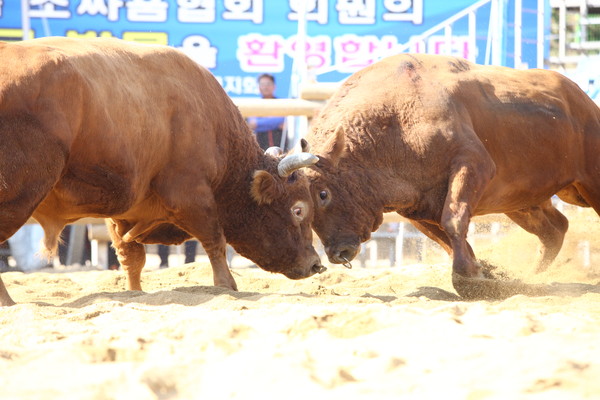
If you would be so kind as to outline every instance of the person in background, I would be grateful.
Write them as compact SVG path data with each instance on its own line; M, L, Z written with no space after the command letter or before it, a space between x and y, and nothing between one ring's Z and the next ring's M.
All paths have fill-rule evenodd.
M260 147L264 150L273 146L281 146L281 142L283 130L284 129L285 117L249 117L247 120L248 125L255 134ZM275 79L273 75L265 73L259 76L257 80L260 93L263 99L275 99L275 91L276 87L275 83Z
M189 240L184 243L185 261L186 265L188 263L194 262L196 257L198 241L194 240ZM169 267L169 260L170 246L166 245L158 244L158 254L160 258L160 268L165 268Z
M43 228L37 224L25 224L8 239L11 254L15 261L18 269L24 272L32 272L47 267L53 266L47 259L40 254L42 247L42 240L44 236Z
M10 253L10 247L8 243L8 241L7 241L3 243L0 243L0 272L5 272L10 270L9 267L9 262L8 258Z
M593 101L600 102L600 82L597 83L595 78L590 78L588 84L588 88L586 92L590 97ZM600 74L599 77L600 79Z
M66 267L69 256L69 247L71 244L71 234L72 226L67 224L61 233L61 240L58 247L58 256L60 264ZM79 264L83 266L91 262L91 242L89 233L90 231L90 224L85 228L85 233L82 239L83 241L83 248L79 259L74 259L70 260L72 264ZM112 244L109 240L107 250L107 268L110 270L117 270L121 267L116 254L116 250L112 246Z

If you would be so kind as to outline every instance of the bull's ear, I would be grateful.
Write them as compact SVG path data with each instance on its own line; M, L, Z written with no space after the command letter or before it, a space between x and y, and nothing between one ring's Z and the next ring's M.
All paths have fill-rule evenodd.
M310 145L303 137L300 142L301 144L301 148L302 152L310 152Z
M345 132L343 126L337 126L336 130L332 136L328 139L325 148L325 152L326 156L332 164L335 167L343 155L345 150Z
M271 203L283 194L283 187L270 173L264 170L256 170L253 175L253 179L251 185L251 197L260 205L266 204L267 205Z

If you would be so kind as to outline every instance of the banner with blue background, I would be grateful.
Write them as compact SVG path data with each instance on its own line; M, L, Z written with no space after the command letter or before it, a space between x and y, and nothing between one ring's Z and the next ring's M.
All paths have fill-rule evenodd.
M180 49L214 74L230 96L255 97L258 93L256 78L260 73L269 72L277 78L277 96L285 97L289 95L294 56L298 45L304 45L306 65L319 81L334 82L341 80L383 55L392 54L399 46L475 4L481 5L473 13L452 25L451 32L442 30L421 42L412 43L405 51L436 53L447 52L446 45L450 34L451 53L482 63L488 63L489 29L496 19L491 13L494 2L499 5L503 34L502 64L513 67L515 62L511 58L514 48L511 25L515 23L514 0L474 1L470 0L162 0L24 0L30 28L29 38L47 36L88 37L115 37L137 42L169 45ZM519 0L522 7L521 67L536 67L536 41L539 25L537 0ZM0 40L12 41L22 39L24 22L21 3L17 0L0 0ZM306 13L306 35L298 36L298 19L303 8ZM475 27L475 37L468 35L469 26Z

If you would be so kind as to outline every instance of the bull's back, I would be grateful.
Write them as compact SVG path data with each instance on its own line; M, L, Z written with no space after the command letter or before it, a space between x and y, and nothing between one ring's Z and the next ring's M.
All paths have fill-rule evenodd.
M48 207L58 201L68 215L111 215L124 213L136 204L142 204L156 185L161 185L163 193L176 183L170 173L177 171L196 181L217 182L227 170L231 150L223 144L246 140L239 130L245 125L243 119L214 77L179 51L163 46L136 45L115 39L89 39L45 38L0 46L0 117L4 114L18 115L38 122L49 141L60 140L66 151L66 158L55 163L66 163L60 179L43 205Z
M226 135L235 129L227 125L232 120L234 107L212 75L181 53L166 46L137 45L114 39L89 39L46 38L0 46L0 113L11 109L32 114L47 128L48 134L60 138L70 150L70 164L113 166L118 174L129 175L135 171L143 171L150 177L164 166L175 151L182 158L206 159L196 152L214 153L217 148L217 134Z
M24 42L23 47L30 43L29 49L35 54L46 48L44 56L31 57L31 62L37 69L30 78L53 83L44 94L48 97L68 101L71 93L61 91L61 87L67 83L68 79L77 79L81 95L85 97L82 104L76 102L70 107L78 107L109 124L106 128L124 129L136 131L136 125L140 125L151 134L163 128L160 123L176 104L180 107L196 107L196 111L202 113L202 109L195 102L199 93L203 93L214 83L209 74L179 52L165 46L155 46L139 45L111 39L70 40L65 38L51 38L37 42ZM159 122L155 130L147 128ZM109 112L110 116L102 115Z
M464 81L458 81L452 97L465 111L475 132L497 165L501 185L509 181L526 169L530 180L523 179L522 185L524 190L530 185L535 185L546 180L555 180L560 185L579 178L586 167L587 154L592 147L600 152L600 108L573 82L559 73L545 70L517 70L501 67L474 66L471 72L466 74ZM549 165L554 172L550 178Z
M387 58L360 71L347 80L315 123L311 132L317 153L328 141L324 138L334 133L336 126L344 125L354 154L370 163L383 162L405 167L408 162L418 166L422 156L434 161L421 174L431 173L427 180L447 172L454 157L462 154L473 141L468 135L476 135L496 165L496 175L484 197L492 199L518 197L537 186L542 197L580 178L593 155L600 153L600 110L576 84L558 73L542 70L516 70L504 67L480 66L455 57L404 54ZM374 146L378 147L375 154L370 154ZM409 147L412 151L397 151Z
M425 57L423 76L429 80L434 92L417 91L431 98L437 88L438 100L433 102L433 114L438 110L440 119L437 126L443 126L441 121L445 118L455 123L451 128L458 156L470 146L468 136L469 131L476 135L496 165L496 175L487 187L480 203L480 208L491 207L501 199L503 203L519 205L525 198L530 202L541 201L574 182L580 181L587 173L591 158L600 151L600 108L573 82L557 72L542 70L517 70L505 67L483 66L443 57ZM457 61L462 68L454 67ZM446 156L453 154L449 150Z
M353 120L374 120L383 125L387 116L398 115L401 130L391 132L404 134L403 142L410 142L410 135L417 135L419 142L426 133L423 128L423 124L432 124L433 135L446 122L454 120L471 126L489 151L499 158L526 153L543 143L546 148L548 161L556 159L558 155L570 154L575 158L581 158L585 142L600 140L600 108L573 82L557 72L542 70L517 70L505 67L481 66L459 58L416 54L405 54L387 58L353 75L331 101L336 107L330 107L322 120L326 125L330 119L334 125ZM414 124L421 129L410 129Z

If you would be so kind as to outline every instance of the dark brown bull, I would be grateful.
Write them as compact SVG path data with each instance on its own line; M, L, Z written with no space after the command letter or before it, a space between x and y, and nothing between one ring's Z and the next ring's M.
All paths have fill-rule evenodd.
M360 243L366 241L382 222L382 213L394 211L411 220L418 229L441 245L453 258L453 273L463 277L480 277L480 267L466 239L470 220L474 216L492 213L504 213L524 229L538 236L542 244L537 270L543 270L553 261L561 248L569 221L551 205L550 198L555 194L568 203L600 210L600 109L576 84L558 73L544 70L520 71L503 67L481 66L453 57L406 54L385 59L356 73L345 82L313 123L307 139L309 149L321 159L309 173L315 204L314 230L322 240L331 263L345 263L358 253Z
M202 243L212 264L215 285L236 290L236 284L226 263L226 242L265 270L281 273L292 279L305 278L324 269L312 245L311 221L312 211L307 179L298 169L316 162L315 156L277 158L262 152L238 110L212 75L180 52L169 47L130 44L116 39L81 40L62 38L46 38L11 44L0 42L0 224L0 242L5 241L33 215L45 230L45 246L51 254L56 250L59 235L65 225L84 217L110 218L107 225L120 262L127 273L129 290L141 290L140 275L145 262L145 243L178 244L194 236ZM14 304L0 279L0 305Z

